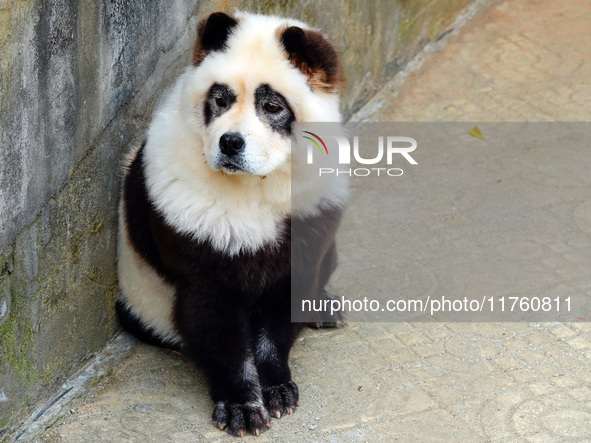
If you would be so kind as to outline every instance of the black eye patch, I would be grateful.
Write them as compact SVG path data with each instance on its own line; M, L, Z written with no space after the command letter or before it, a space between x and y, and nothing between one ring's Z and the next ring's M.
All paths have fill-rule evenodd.
M218 117L228 110L236 101L236 95L232 89L229 86L216 83L210 87L204 107L204 116L205 124L208 125L214 118Z
M272 88L267 84L261 84L255 91L255 108L258 116L270 126L272 130L287 135L291 134L291 126L295 118L294 114L284 96Z

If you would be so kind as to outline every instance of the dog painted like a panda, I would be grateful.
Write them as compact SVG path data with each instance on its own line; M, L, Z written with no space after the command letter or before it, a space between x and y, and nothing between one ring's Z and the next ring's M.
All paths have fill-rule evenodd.
M291 414L298 404L298 390L290 375L287 356L303 324L290 322L290 282L292 277L314 298L332 297L323 289L336 264L335 235L347 194L346 183L337 177L317 187L318 176L292 165L292 149L304 149L291 131L295 122L331 122L340 120L338 92L345 79L336 51L321 34L298 21L283 18L239 13L232 16L216 12L199 23L192 62L155 114L143 145L131 153L126 166L120 210L118 258L120 291L116 309L123 327L147 343L180 348L204 368L210 383L214 424L234 435L258 434L270 426L270 417ZM293 223L298 225L298 265L293 273L290 264L292 245L290 234ZM343 322L342 314L336 314L333 323ZM304 184L292 188L291 178Z

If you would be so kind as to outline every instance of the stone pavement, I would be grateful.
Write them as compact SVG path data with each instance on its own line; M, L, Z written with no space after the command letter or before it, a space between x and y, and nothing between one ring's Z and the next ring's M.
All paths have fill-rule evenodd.
M569 323L352 323L335 330L306 330L293 349L291 361L293 375L300 388L301 404L293 416L272 421L272 427L256 441L535 441L591 441L591 322ZM493 152L467 144L445 153L417 153L422 171L394 182L392 189L375 180L364 190L375 196L391 191L398 202L391 226L381 226L399 239L414 237L417 248L400 247L399 251L414 260L430 257L433 268L448 262L466 266L466 286L473 290L505 292L514 284L520 294L538 295L541 289L587 298L591 297L591 151L558 151L549 145L506 147ZM458 35L452 32L442 50L433 45L420 66L403 80L390 83L363 112L372 121L591 121L591 0L515 0L501 2L479 12ZM211 425L211 404L202 374L183 357L171 352L137 344L107 375L96 381L87 394L71 404L69 412L39 437L38 441L90 442L103 441L230 441L234 440ZM372 211L349 211L340 233L341 267L333 283L336 290L361 261L356 254L360 239L356 223L372 223ZM352 205L364 203L354 194Z

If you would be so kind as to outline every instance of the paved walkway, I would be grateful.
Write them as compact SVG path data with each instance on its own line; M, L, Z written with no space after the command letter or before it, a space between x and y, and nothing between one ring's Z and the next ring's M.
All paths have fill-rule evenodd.
M453 36L442 51L426 56L420 70L407 78L401 87L388 88L375 100L384 106L370 120L418 121L589 121L591 117L591 45L587 37L591 28L591 3L587 0L513 0L503 2L480 13L457 37Z
M292 353L293 376L300 388L301 406L293 416L280 419L256 441L474 441L591 441L591 322L566 323L352 323L338 330L307 330L298 341ZM381 226L400 238L414 238L415 248L398 248L411 260L428 260L434 276L442 269L465 269L457 275L469 290L502 293L514 286L519 294L538 295L541 289L588 300L591 292L591 150L564 151L540 144L490 151L471 144L431 156L418 151L420 171L386 189L383 182L372 182L366 192L393 193L400 203L392 226ZM402 82L387 86L366 110L373 121L591 121L591 0L513 0L499 3L481 12L439 52L427 54L421 67ZM180 355L138 344L109 374L98 381L86 396L73 402L70 413L48 429L39 441L89 442L104 441L234 441L210 424L211 407L202 374ZM360 263L352 245L359 241L355 223L372 222L372 212L357 211L346 218L341 233L341 275L343 279Z

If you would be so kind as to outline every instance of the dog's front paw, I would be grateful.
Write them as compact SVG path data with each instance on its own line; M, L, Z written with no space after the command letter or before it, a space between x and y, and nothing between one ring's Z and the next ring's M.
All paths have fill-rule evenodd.
M297 386L293 381L289 381L289 382L273 386L263 388L263 396L268 413L278 418L286 414L291 415L298 404L299 392Z
M231 435L243 437L247 433L258 435L270 427L270 416L262 402L237 403L226 401L220 401L216 403L213 414L213 424L223 430L227 430Z

